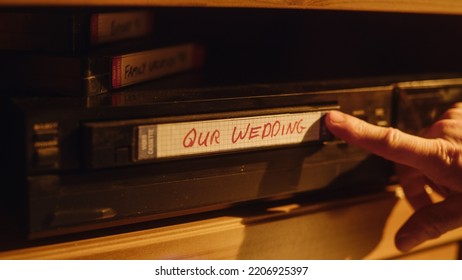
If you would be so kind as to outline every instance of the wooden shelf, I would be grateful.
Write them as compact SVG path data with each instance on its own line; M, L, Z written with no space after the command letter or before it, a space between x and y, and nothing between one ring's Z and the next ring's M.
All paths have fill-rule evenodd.
M288 0L284 1L276 0L129 0L115 0L111 1L101 0L69 0L65 1L57 0L1 0L0 6L84 6L134 6L153 7L157 6L174 7L222 7L245 8L268 8L291 9L311 9L334 10L365 11L395 12L418 13L457 14L462 14L462 2L455 0L441 0L437 1L431 0L384 0L380 1L372 0L345 1L339 0L327 0L323 1L303 0Z
M394 235L403 222L413 213L410 206L402 196L399 187L396 191L320 203L294 203L277 205L263 210L221 215L163 226L112 234L105 234L98 237L84 238L69 241L0 251L0 259L385 259L406 257L394 247ZM434 256L440 258L457 255L457 240L462 239L462 229L458 229L431 241L426 242L412 251L408 258L424 258L419 252L427 251L425 258L433 258L427 250L448 244L452 253Z

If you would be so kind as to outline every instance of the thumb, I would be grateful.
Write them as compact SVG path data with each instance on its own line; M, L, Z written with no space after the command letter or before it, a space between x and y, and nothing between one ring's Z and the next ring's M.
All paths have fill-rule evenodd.
M396 235L395 240L396 247L400 250L404 252L408 251L414 247L428 240L436 238L446 232L459 227L462 226L462 213L461 209L462 201L462 195L450 197L443 201L420 209L413 214L409 219L401 228Z

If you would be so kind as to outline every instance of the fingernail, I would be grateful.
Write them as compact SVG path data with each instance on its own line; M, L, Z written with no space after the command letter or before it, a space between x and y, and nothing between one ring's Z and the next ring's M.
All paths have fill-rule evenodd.
M330 111L329 114L329 119L331 123L341 123L345 122L346 119L344 114L338 111Z

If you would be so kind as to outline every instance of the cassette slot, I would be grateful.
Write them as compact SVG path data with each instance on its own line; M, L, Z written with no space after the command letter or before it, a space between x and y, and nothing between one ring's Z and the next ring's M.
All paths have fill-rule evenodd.
M305 106L273 109L216 113L162 118L139 119L119 121L91 122L83 124L85 138L86 162L87 167L94 168L106 167L120 164L135 163L172 159L179 159L187 157L213 155L224 153L273 148L310 143L320 143L333 139L322 120L327 110L339 109L339 105L333 104L319 106Z
M140 128L148 129L161 124L198 122L206 128L211 124L202 122L215 120L224 125L232 118L243 118L244 125L235 131L236 135L247 135L247 140L239 139L239 143L256 141L259 137L258 145L251 145L239 150L219 150L208 153L195 153L188 155L179 155L179 158L219 156L226 153L243 153L261 149L281 149L286 146L301 145L293 142L283 142L278 146L261 146L262 142L272 138L267 136L271 124L278 120L270 119L257 123L249 117L270 118L280 114L292 114L292 117L303 117L300 113L310 113L335 109L357 116L371 123L383 126L392 126L392 99L393 87L389 85L370 86L372 81L352 81L348 84L334 81L327 83L262 84L188 89L159 90L150 83L122 92L129 95L130 103L121 105L108 104L88 107L85 98L7 98L7 106L11 112L24 120L15 119L12 124L11 137L17 138L20 133L26 133L25 144L27 149L15 144L15 159L20 155L25 159L27 174L45 174L49 173L82 172L93 169L152 164L158 161L176 161L176 155L165 157L149 156L144 158L139 156ZM33 127L49 123L56 124L56 131L39 137ZM319 145L333 142L321 137L315 141L304 141L302 145ZM42 150L44 138L55 140L52 149ZM293 120L291 125L288 117L285 131L294 132L298 119ZM277 128L273 128L274 139L278 138ZM210 132L208 140L212 138L214 129ZM208 131L203 131L202 142ZM201 135L198 130L196 143ZM253 124L246 128L250 119ZM322 116L318 114L314 121ZM222 134L220 141L225 138Z
M456 103L462 101L462 78L455 78L451 79L432 80L422 81L416 81L397 83L397 93L397 127L406 132L414 134L418 134L421 130L437 121L442 114Z

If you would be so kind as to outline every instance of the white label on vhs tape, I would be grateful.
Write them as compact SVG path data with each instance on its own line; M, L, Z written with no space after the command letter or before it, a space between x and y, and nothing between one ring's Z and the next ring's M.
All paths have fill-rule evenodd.
M304 142L320 140L320 121L325 112L308 112L280 114L212 120L138 126L138 135L137 160L145 160L223 152L296 144Z
M196 44L191 43L162 48L155 49L114 57L112 61L112 87L116 88L149 80L176 73L194 68L200 64L197 57L199 50Z
M152 19L152 13L145 11L129 11L131 12L104 13L93 14L91 17L91 43L94 44L113 42L126 39L138 37L149 34L153 30Z

